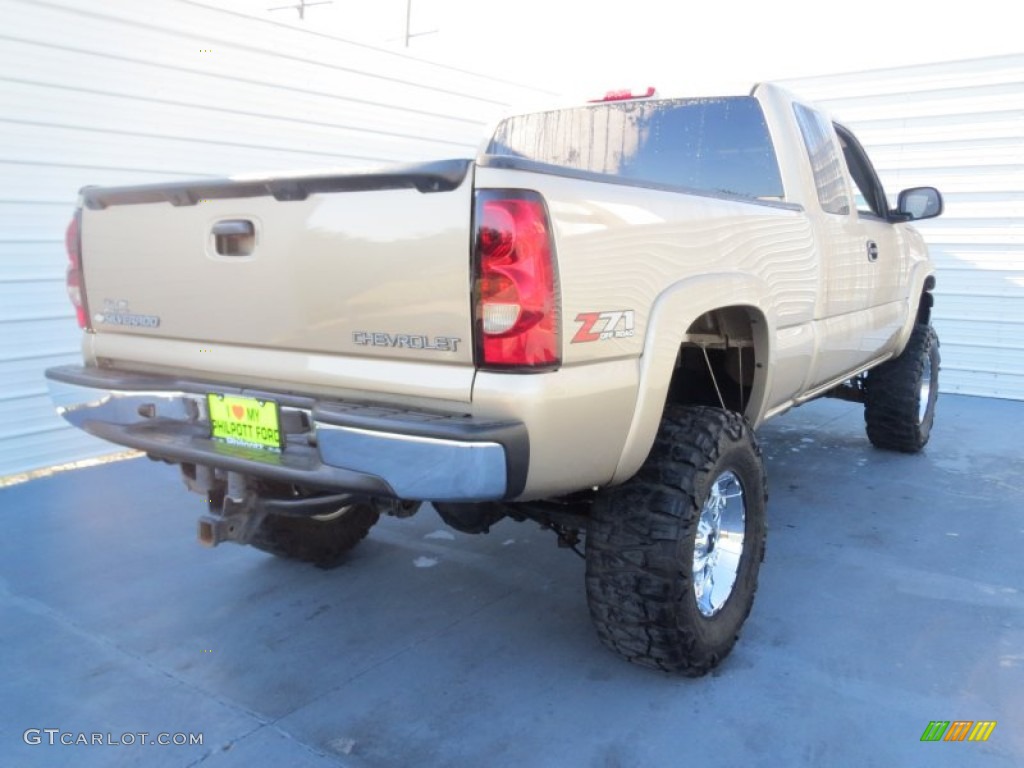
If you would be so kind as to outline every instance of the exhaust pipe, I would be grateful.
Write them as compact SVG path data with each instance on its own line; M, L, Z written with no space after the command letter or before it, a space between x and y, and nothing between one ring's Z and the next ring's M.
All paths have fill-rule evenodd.
M211 547L230 541L242 544L248 544L268 514L281 517L308 518L334 517L345 513L352 507L359 504L372 504L378 512L404 517L412 515L419 507L421 502L404 502L393 499L375 499L356 493L341 493L289 498L264 498L248 492L244 477L231 471L227 478L227 486L219 510L211 507L210 514L202 514L197 521L197 539L202 546ZM198 472L194 482L198 484Z

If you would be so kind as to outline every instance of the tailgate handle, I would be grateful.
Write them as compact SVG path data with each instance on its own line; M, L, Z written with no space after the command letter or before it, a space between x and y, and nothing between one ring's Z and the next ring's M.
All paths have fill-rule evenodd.
M224 220L216 223L213 227L213 234L216 236L237 236L241 235L252 236L254 233L254 226L252 222L247 220Z
M212 231L215 242L215 247L218 254L228 256L246 256L252 254L255 243L255 227L252 221L241 219L234 220L223 220L213 224Z

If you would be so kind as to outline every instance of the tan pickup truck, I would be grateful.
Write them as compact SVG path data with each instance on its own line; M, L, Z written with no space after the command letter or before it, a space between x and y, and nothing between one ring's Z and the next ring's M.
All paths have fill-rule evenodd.
M54 401L67 421L95 435L174 464L209 505L198 526L204 544L236 540L284 556L330 565L364 537L381 513L407 516L428 500L447 523L462 531L483 532L503 517L538 520L571 547L585 537L587 598L601 640L631 661L692 675L703 674L728 654L751 608L764 549L766 480L754 430L767 419L820 395L863 401L869 439L878 447L917 452L928 440L937 396L938 340L929 322L935 280L922 238L907 222L941 214L943 198L930 186L904 190L892 206L854 134L776 86L760 84L747 96L705 99L632 98L620 93L596 103L504 119L475 158L367 171L245 178L85 190L67 236L69 292L83 330L83 365L49 369Z

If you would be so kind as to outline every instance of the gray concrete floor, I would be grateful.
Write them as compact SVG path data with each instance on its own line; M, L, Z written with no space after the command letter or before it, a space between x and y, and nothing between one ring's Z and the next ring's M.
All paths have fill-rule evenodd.
M384 519L342 567L327 571L284 562L243 547L200 548L193 540L199 500L183 490L175 469L141 459L66 473L0 490L4 534L0 542L0 765L149 766L617 766L1019 766L1024 763L1024 511L1024 403L942 396L933 440L922 456L876 452L865 441L859 405L817 402L780 418L761 430L770 480L768 549L755 608L731 657L709 677L691 681L632 667L602 648L591 633L582 585L583 564L533 524L502 523L484 537L449 532L429 507L410 520ZM203 746L48 746L23 743L28 728L57 728L66 733L202 732ZM922 743L918 740L930 720L998 720L988 743Z

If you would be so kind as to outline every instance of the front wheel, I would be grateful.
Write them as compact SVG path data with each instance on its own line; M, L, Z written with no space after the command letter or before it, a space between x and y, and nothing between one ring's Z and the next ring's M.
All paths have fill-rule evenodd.
M626 483L601 493L593 505L587 536L586 588L591 615L600 639L608 647L636 664L696 676L705 674L729 654L752 607L765 540L766 479L759 449L750 429L740 415L713 408L668 405L651 454L636 476Z
M917 324L905 349L899 356L869 371L865 384L865 415L866 429L870 442L879 448L910 453L919 452L928 441L934 420L938 391L938 381L940 362L938 336L929 324Z

